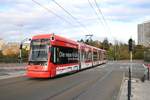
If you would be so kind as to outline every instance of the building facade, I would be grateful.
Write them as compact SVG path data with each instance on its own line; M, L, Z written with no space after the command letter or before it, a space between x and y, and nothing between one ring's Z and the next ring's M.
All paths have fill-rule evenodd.
M143 45L147 47L148 46L150 46L150 21L146 21L148 22L144 22L140 24L138 24L138 43L139 45Z

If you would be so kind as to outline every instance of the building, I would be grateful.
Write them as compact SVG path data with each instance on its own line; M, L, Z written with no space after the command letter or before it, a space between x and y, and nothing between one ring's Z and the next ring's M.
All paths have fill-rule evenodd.
M147 22L144 22L140 24L138 24L138 43L139 45L143 45L147 47L150 46L150 21L145 21Z

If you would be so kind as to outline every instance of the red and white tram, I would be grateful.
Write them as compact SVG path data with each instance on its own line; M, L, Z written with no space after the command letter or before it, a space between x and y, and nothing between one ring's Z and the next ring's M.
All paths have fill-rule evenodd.
M41 78L45 78L54 77L57 75L58 75L70 72L77 71L87 68L95 66L101 64L106 63L106 51L98 48L81 43L76 42L71 40L57 35L51 34L44 34L46 35L41 35L33 36L30 47L31 47L29 57L29 62L27 68L27 75L28 77Z

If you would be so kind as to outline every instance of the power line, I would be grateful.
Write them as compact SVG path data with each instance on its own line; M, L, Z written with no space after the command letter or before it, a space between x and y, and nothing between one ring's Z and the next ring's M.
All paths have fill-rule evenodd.
M44 6L38 2L34 0L31 0L42 8L46 10L50 13L51 13L60 19L74 27L76 26L74 25L64 18L60 16L48 8Z
M97 2L96 2L96 0L94 0L96 6L98 8L99 13L101 14L104 21L104 23L101 21L101 18L99 17L99 15L95 9L95 7L93 6L93 4L90 2L90 0L88 0L88 3L89 3L90 7L94 10L95 14L97 15L98 19L102 23L103 27L106 29L105 31L107 32L110 33L110 35L112 35L113 38L114 38L115 41L115 37L111 33L110 27L109 27L107 22ZM106 23L104 24L104 23ZM106 27L108 27L106 28Z
M103 14L101 9L96 0L94 0L95 4L98 9L98 10L102 17L105 23L109 30L110 31L109 25L108 24Z
M94 0L94 2L96 6L97 7L100 14L101 14L103 19L105 23L107 23L103 14L96 0Z
M90 1L91 0L88 0L88 2L90 6L94 11L94 13L95 13L97 17L100 22L100 24L101 22L104 27L104 25L101 19L95 9L95 8Z
M111 36L111 34L110 29L103 14L102 13L102 12L97 2L95 1L97 0L94 0L96 7L98 8L98 12L96 10L94 5L93 7L93 4L89 1L91 0L88 0L88 2L90 6L94 11L97 16L97 17L100 22L100 24L101 22L103 26L105 31L107 32L105 33L110 33ZM98 13L99 12L101 14L102 18L102 20ZM102 21L103 18L104 21ZM103 22L104 22L104 23L103 24Z
M51 0L57 5L65 12L73 19L84 29L87 31L88 31L88 30L85 25L84 25L79 21L78 21L76 17L75 17L68 11L62 6L57 2L55 0Z

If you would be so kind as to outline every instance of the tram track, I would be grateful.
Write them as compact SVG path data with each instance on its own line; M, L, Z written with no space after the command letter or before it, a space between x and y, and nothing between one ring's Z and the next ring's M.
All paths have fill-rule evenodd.
M95 84L98 80L102 79L102 80L106 77L112 73L112 71L107 72L105 75L103 71L103 73L99 73L99 75L95 77L90 79L91 80L87 79L89 80L85 80L79 83L75 84L72 86L63 90L58 93L51 96L44 100L60 100L65 97L67 97L63 95L71 95L70 93L74 92L75 91L79 91L75 94L75 92L73 95L76 95L72 97L70 96L72 98L65 98L64 100L68 99L66 100L73 99L74 100L75 99L81 95L83 93L89 89L89 87L90 87Z

